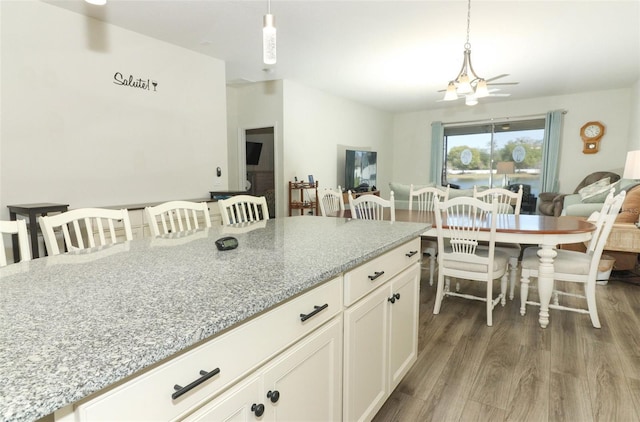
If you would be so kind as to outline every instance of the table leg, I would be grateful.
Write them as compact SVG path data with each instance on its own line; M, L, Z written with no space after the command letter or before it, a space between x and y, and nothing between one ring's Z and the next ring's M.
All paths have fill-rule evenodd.
M34 259L39 257L38 238L38 227L37 216L35 212L29 212L30 236L31 244L32 258Z
M541 245L541 247L538 251L538 255L540 258L540 263L538 271L538 286L540 303L539 322L542 328L546 328L549 323L549 306L554 286L554 268L553 261L557 254L554 248L556 245Z
M20 252L18 240L18 235L14 234L10 237L12 237L12 246L13 250L14 262L19 262L21 258L20 256ZM12 221L16 221L17 217L16 213L10 211L10 220Z

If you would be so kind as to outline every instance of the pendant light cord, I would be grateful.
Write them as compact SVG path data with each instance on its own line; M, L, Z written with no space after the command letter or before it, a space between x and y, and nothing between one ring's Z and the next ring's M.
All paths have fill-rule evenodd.
M469 40L470 36L470 20L471 4L471 0L468 0L468 5L467 24L467 31L466 38L465 49L470 49L470 44Z

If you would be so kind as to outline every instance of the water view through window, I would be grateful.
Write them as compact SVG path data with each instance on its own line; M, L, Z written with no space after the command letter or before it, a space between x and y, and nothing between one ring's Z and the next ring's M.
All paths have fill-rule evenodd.
M489 187L506 187L513 184L530 185L531 193L537 195L540 191L542 151L544 132L544 119L538 119L521 122L511 122L507 124L499 124L479 125L463 127L445 128L445 141L446 161L443 177L445 183L458 185L460 189L473 188L474 185Z

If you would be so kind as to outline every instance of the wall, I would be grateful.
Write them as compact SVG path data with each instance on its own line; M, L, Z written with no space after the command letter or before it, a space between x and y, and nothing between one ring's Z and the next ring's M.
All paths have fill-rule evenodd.
M2 110L0 136L0 218L9 218L5 205L15 203L64 202L73 207L115 205L179 199L204 198L214 186L216 166L227 167L226 97L224 62L82 16L42 2L24 0L19 2L5 1L1 2L2 70ZM142 89L114 84L115 72L138 79L157 81L157 88ZM228 173L224 172L219 185L226 189Z
M384 112L327 94L321 91L287 80L284 91L284 183L293 180L294 176L305 179L311 173L318 182L321 188L325 187L336 188L339 183L344 187L344 152L346 147L378 151L378 185L384 198L389 196L388 182L392 179L394 144L392 140L392 130L393 118L391 114Z
M559 177L561 191L572 191L585 176L593 171L606 170L616 171L622 174L627 149L631 141L631 130L634 124L637 132L637 114L632 114L632 96L636 94L630 89L613 90L495 103L484 102L472 107L461 105L455 108L397 114L394 118L393 142L396 146L393 165L393 181L408 183L422 183L428 181L430 165L431 125L433 121L456 122L539 114L543 115L548 111L559 109L568 110L564 117L560 156L561 167ZM606 126L606 132L600 144L600 153L588 155L582 153L583 144L579 135L580 127L585 123L592 120L600 121Z
M270 81L236 86L227 88L228 104L228 159L229 189L234 190L244 190L246 175L240 176L238 146L245 141L244 136L245 130L267 127L274 127L274 160L276 187L275 185L276 203L281 205L276 207L276 216L284 215L284 208L282 204L286 197L287 193L283 186L282 180L282 130L283 112L282 81Z
M630 91L631 99L629 127L629 143L627 148L629 151L636 150L640 150L640 79L631 87Z
M228 89L229 104L234 108L229 111L229 171L233 174L238 165L237 146L243 130L275 125L276 211L278 216L288 215L288 181L293 181L295 177L305 181L310 173L321 187L336 187L341 182L338 175L344 170L338 169L340 156L343 160L345 145L378 151L378 176L383 195L388 196L388 182L392 173L393 147L391 142L392 128L392 115L323 92L289 80L244 85Z

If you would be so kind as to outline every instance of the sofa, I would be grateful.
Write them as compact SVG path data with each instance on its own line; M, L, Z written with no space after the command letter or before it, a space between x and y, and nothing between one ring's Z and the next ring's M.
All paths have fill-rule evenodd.
M617 223L632 223L638 221L638 217L640 212L640 182L632 179L620 179L614 186L614 193L617 194L622 191L626 191L626 196L619 215L616 220ZM591 201L587 202L583 201L580 194L572 194L564 196L564 206L561 215L584 217L588 217L595 211L599 211L602 207L608 190L599 201L595 202Z
M394 192L395 208L398 209L409 209L409 202L410 184L395 182L390 182L389 185L390 190ZM462 196L466 196L473 197L473 189L455 189L451 188L449 192L449 199L450 199ZM427 184L414 184L414 189L420 189L426 187L434 187L435 183L429 183ZM479 187L480 192L488 187Z
M538 209L540 214L559 217L562 213L564 206L564 200L567 194L565 194L554 192L544 192L539 194L538 199ZM601 180L609 177L609 183L613 183L619 180L620 176L615 173L603 171L592 173L585 177L573 191L573 195L579 194L580 190ZM604 196L600 202L601 205L604 201Z

